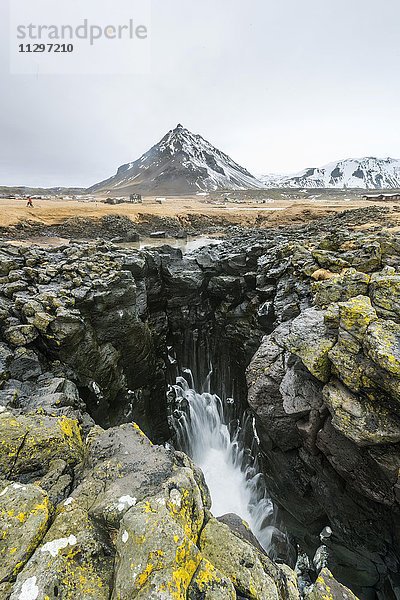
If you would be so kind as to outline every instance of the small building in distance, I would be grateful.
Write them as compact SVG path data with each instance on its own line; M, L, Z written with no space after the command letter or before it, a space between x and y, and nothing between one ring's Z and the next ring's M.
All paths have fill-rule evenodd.
M104 203L112 205L116 205L126 203L130 203L135 204L142 203L142 196L139 194L132 194L128 197L109 197L102 201Z
M397 193L391 193L371 194L367 194L363 195L363 199L365 200L372 201L382 201L387 202L396 201L400 201L400 192L395 192Z

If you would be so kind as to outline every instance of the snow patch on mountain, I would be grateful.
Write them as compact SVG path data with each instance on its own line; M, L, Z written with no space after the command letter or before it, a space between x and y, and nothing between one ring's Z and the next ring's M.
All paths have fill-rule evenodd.
M268 188L331 188L342 189L346 188L371 189L389 189L400 188L400 159L386 158L364 157L366 158L338 160L321 167L308 168L298 173L289 175L265 175L260 178Z
M193 134L180 124L174 129L169 131L158 144L154 146L137 160L120 167L115 176L90 188L90 191L135 191L165 193L192 193L217 190L264 189L264 184L224 153L220 151L198 134Z

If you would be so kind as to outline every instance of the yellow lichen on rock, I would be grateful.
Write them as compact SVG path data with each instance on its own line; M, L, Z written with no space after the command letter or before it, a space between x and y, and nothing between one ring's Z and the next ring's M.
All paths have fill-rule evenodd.
M307 600L358 600L356 596L346 587L338 582L327 568L324 568L320 573L313 587L306 593L305 598Z
M35 485L22 485L17 483L5 482L0 487L0 528L2 532L0 539L0 581L17 575L41 541L47 529L51 513L51 507L46 494L42 489ZM9 509L8 506L14 506L14 509Z
M207 560L203 558L191 582L188 593L188 600L197 600L201 598L204 600L236 600L236 593L232 581L226 577Z

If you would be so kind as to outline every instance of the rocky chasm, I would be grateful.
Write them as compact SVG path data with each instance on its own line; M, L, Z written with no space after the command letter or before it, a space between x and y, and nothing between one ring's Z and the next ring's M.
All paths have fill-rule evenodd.
M167 246L147 251L124 250L108 243L75 243L51 249L0 246L0 302L0 598L25 600L66 598L119 599L256 599L395 598L399 596L400 342L400 237L395 233L353 230L354 213L343 213L301 228L242 232L222 244L185 255ZM222 397L234 397L238 413L248 412L254 417L265 484L279 514L280 525L296 554L287 559L277 543L268 557L238 518L216 520L202 472L184 453L176 450L171 421L175 401L165 391L184 366L200 378L208 373L210 359L213 367L209 388ZM330 530L321 547L320 533Z

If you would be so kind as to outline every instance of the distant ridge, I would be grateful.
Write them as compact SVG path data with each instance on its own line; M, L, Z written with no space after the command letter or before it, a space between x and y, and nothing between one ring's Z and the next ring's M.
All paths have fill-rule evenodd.
M366 158L338 160L321 167L308 168L296 174L290 175L265 175L260 178L268 188L335 188L340 189L347 188L375 190L382 189L393 189L400 188L400 160L391 158L364 157Z

